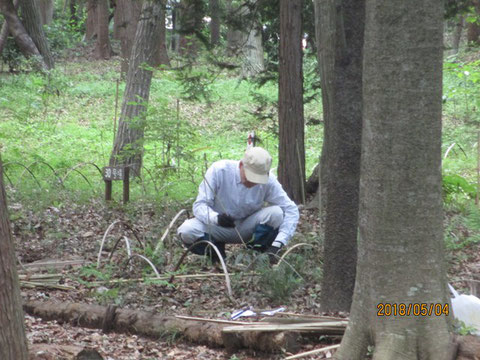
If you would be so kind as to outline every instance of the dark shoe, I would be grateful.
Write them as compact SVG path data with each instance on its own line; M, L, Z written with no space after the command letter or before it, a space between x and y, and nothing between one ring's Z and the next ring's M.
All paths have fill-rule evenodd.
M216 251L212 247L205 243L200 243L190 248L191 252L198 255L204 255L210 258L212 263L216 263L220 261ZM225 247L225 243L216 241L211 238L209 234L205 234L203 237L198 239L197 242L204 240L208 240L212 242L218 249L223 259L227 258L226 257Z

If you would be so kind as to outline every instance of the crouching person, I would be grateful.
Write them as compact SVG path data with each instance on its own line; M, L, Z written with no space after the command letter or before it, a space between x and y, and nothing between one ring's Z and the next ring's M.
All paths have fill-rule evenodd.
M225 259L225 244L246 242L247 246L255 250L268 253L272 261L280 249L288 243L296 228L299 217L298 207L288 196L274 175L270 173L272 159L267 151L259 147L254 147L247 150L242 160L238 161L228 160L221 160L216 162L208 169L200 186L197 198L193 205L194 218L186 220L178 229L177 233L187 248L200 240L208 240L215 244ZM193 253L201 255L210 255L213 261L219 261L215 252L210 252L206 244L201 243L190 248ZM265 203L269 205L264 207Z

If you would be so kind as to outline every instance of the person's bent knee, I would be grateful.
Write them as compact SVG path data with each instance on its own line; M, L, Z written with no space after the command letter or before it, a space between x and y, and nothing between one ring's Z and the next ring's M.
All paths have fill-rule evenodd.
M284 214L282 209L278 206L270 206L272 207L268 207L269 213L269 220L265 223L270 226L271 226L276 229L279 228L282 223L284 218Z
M194 243L198 238L198 230L190 226L188 220L187 220L177 229L177 233L179 236L184 245L188 246Z

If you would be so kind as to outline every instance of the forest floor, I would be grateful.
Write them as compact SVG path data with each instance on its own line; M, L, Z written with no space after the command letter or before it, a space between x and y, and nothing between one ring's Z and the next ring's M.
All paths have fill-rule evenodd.
M198 256L189 254L177 274L212 274L201 279L177 279L171 285L166 281L146 281L140 280L116 284L115 279L140 279L154 275L145 263L135 261L126 267L126 252L124 243L114 252L110 265L102 265L100 270L95 269L101 241L106 230L114 220L121 220L131 227L114 226L107 237L102 255L102 264L106 262L116 240L125 236L132 240L132 252L142 252L154 262L161 274L170 273L184 250L174 239L175 229L185 217L181 217L169 234L160 256L153 255L151 250L163 233L167 224L179 209L159 209L152 205L131 206L128 211L117 205L109 206L94 201L87 205L71 205L58 208L50 207L40 213L27 210L20 203L11 202L9 206L13 219L12 224L18 257L24 266L44 261L82 259L87 264L57 269L34 270L35 274L44 273L48 274L57 273L61 275L60 283L73 288L65 291L39 287L33 288L22 287L23 301L48 300L56 302L77 302L106 305L115 304L123 308L139 309L167 315L185 315L228 320L233 311L250 307L257 309L273 309L283 306L288 312L302 314L320 314L319 300L321 271L321 243L318 238L319 221L316 211L303 209L296 236L291 243L306 242L314 246L289 257L298 274L272 269L266 264L255 266L252 254L238 246L228 249L227 265L232 281L234 304L226 295L224 277L212 275L222 272L221 268L213 266ZM285 354L270 355L243 351L231 355L222 349L210 349L204 346L189 344L174 336L160 341L122 334L103 334L101 330L87 329L26 316L26 324L30 345L49 344L94 348L106 359L251 359L255 358L276 359L284 358ZM480 260L479 245L474 243L447 252L449 282L458 290L468 292L468 279L480 279ZM328 345L339 339L323 337L314 343L304 343L301 352ZM135 236L149 244L146 251L133 244ZM328 353L314 359L329 357ZM270 276L277 284L267 281ZM262 256L256 262L263 263ZM344 316L348 314L325 314Z

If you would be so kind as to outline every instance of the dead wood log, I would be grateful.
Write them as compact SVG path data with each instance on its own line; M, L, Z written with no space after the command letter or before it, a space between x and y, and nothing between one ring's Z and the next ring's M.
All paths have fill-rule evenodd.
M230 324L226 324L203 321L186 320L170 316L162 316L150 312L117 308L112 317L110 308L108 312L110 319L108 328L117 333L130 333L155 338L178 335L191 342L216 347L225 347L229 350L233 351L240 348L247 348L264 352L278 352L284 349L288 351L295 351L298 347L296 339L300 336L295 332L264 332L252 331L223 334L222 329ZM47 320L56 320L61 323L67 322L77 326L102 329L108 308L104 306L76 303L59 303L34 301L25 303L23 307L28 314Z

